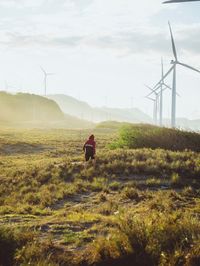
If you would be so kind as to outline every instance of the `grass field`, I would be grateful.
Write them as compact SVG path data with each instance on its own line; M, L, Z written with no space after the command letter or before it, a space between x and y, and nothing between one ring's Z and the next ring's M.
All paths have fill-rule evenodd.
M93 130L39 130L35 129L27 130L1 128L0 133L0 260L0 265L36 265L40 266L53 265L118 265L122 266L131 265L200 265L200 155L198 151L200 143L195 141L196 149L191 150L190 134L186 136L183 149L179 146L179 150L157 146L150 148L146 144L134 149L128 145L116 145L121 138L117 126L100 126ZM95 169L91 163L84 169L84 158L82 148L87 137L90 133L95 133L97 144L97 159ZM199 138L198 134L194 136Z

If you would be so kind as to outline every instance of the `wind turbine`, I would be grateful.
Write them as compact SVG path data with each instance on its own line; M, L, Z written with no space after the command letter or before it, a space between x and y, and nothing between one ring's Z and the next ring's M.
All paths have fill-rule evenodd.
M171 35L172 49L174 57L173 61L172 59L171 62L172 66L162 78L154 87L154 88L158 88L157 87L173 70L173 74L172 91L172 98L171 117L171 127L174 128L176 127L176 98L177 94L176 89L177 86L176 81L177 80L176 75L177 65L181 65L182 66L190 69L196 72L200 73L200 71L197 69L179 61L177 55L177 53L174 39L170 23L168 21L169 26L170 34Z
M156 97L155 99L148 96L146 96L144 97L152 101L153 101L154 105L153 106L153 118L154 124L157 124L157 101Z
M155 94L158 90L159 89L161 90L156 94L160 94L158 95L159 97L159 125L162 126L163 122L163 91L167 89L167 88L171 90L171 87L167 85L164 81L164 71L163 62L163 58L161 58L161 79L160 83L159 83L155 86L153 88L149 88L151 87L144 85L151 90L151 94L150 92L147 96L149 96L153 94L153 93Z
M200 0L171 0L163 2L164 4L169 3L176 3L189 2L200 1Z
M153 89L147 85L144 86L147 87L151 92L150 94L145 97L148 99L154 100L154 122L157 126L158 118L159 100L160 96L160 92L156 92L158 91ZM149 97L152 93L153 94L155 95L155 99L153 99Z
M47 77L51 75L54 75L54 73L48 73L41 67L40 67L44 75L44 94L46 97L47 87Z
M161 85L160 88L160 107L159 111L160 111L159 121L159 125L162 126L163 120L163 88L164 82L163 78L164 74L163 61L162 57L161 60L161 75L162 81L160 85Z
M164 81L164 73L163 58L161 58L161 77L162 81L160 83L160 107L159 111L160 111L159 121L159 125L162 126L163 122L163 91L167 88L171 90L171 87L167 85Z

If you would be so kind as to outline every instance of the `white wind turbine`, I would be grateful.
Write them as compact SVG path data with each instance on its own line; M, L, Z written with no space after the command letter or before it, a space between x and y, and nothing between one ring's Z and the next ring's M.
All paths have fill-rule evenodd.
M177 53L173 35L170 23L169 24L169 28L171 37L172 47L174 58L171 62L172 66L162 78L154 87L155 90L157 88L159 84L161 84L168 75L173 71L173 75L172 90L172 97L171 122L171 127L175 128L176 126L176 98L177 94L176 89L176 71L177 65L181 65L182 66L190 69L199 73L200 73L200 71L197 69L179 61L177 55Z
M153 101L153 118L154 124L157 124L157 105L158 107L157 103L157 99L155 98L156 99L149 97L151 96L146 96L144 97L152 101Z
M149 95L150 97L153 93L155 96L155 114L156 112L155 119L155 124L158 124L158 112L159 114L159 125L162 126L163 116L163 93L167 88L171 89L170 87L163 82L160 86L155 89L152 88L147 85L144 86L151 90L151 93L150 93L145 97L149 99ZM157 90L160 89L159 91ZM151 99L152 101L152 98Z
M154 109L153 114L154 114L153 116L154 124L156 124L157 126L158 122L158 116L159 104L160 92L158 92L147 85L144 86L146 87L152 92L145 97L148 99L154 101ZM155 95L155 99L150 97L150 95L151 95L153 94Z
M51 75L54 75L54 73L48 73L41 67L40 67L44 75L44 96L46 96L47 88L47 77Z
M147 96L149 96L156 92L160 89L159 94L159 124L161 127L163 124L163 93L167 88L171 90L173 89L168 85L165 83L164 78L164 73L163 58L161 58L161 80L157 85L153 87L153 89L148 86L144 85L147 87L151 90L151 94L150 92Z

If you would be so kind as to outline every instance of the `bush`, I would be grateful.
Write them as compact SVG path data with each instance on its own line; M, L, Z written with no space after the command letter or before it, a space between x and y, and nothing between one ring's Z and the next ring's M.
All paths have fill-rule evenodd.
M138 201L140 197L137 189L132 187L128 187L124 188L122 192L122 196L124 199L128 199Z
M106 238L99 237L94 243L89 245L86 255L88 256L86 259L89 265L152 265L198 265L200 257L199 254L198 238L200 233L200 226L198 221L192 217L179 212L175 213L160 213L156 211L146 214L141 214L127 213L121 217L118 223L118 228L110 235Z
M111 147L116 147L125 148L123 147L132 148L150 148L154 149L159 148L170 150L178 151L182 151L186 149L199 152L200 150L200 134L196 133L167 128L163 128L150 125L143 125L137 124L139 125L130 125L122 127L120 131L120 136L117 142L112 144Z

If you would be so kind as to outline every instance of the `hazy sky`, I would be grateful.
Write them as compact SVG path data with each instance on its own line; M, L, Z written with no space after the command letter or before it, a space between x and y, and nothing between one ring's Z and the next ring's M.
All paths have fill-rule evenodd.
M48 80L48 94L63 93L82 99L95 106L101 106L106 104L112 107L138 107L151 114L153 105L144 98L148 91L143 84L153 85L160 77L160 61L162 55L165 63L165 70L169 68L172 55L168 24L169 19L172 26L180 61L184 62L200 69L200 2L166 5L162 5L162 0L54 0L0 0L0 85L2 89L6 89L11 92L18 90L35 93L43 94L43 78L40 65L48 72L54 72L55 76L50 76ZM177 86L178 91L181 96L177 99L178 115L190 118L200 118L200 75L189 70L178 67ZM165 91L165 117L170 115L170 91ZM171 85L171 75L167 82Z

